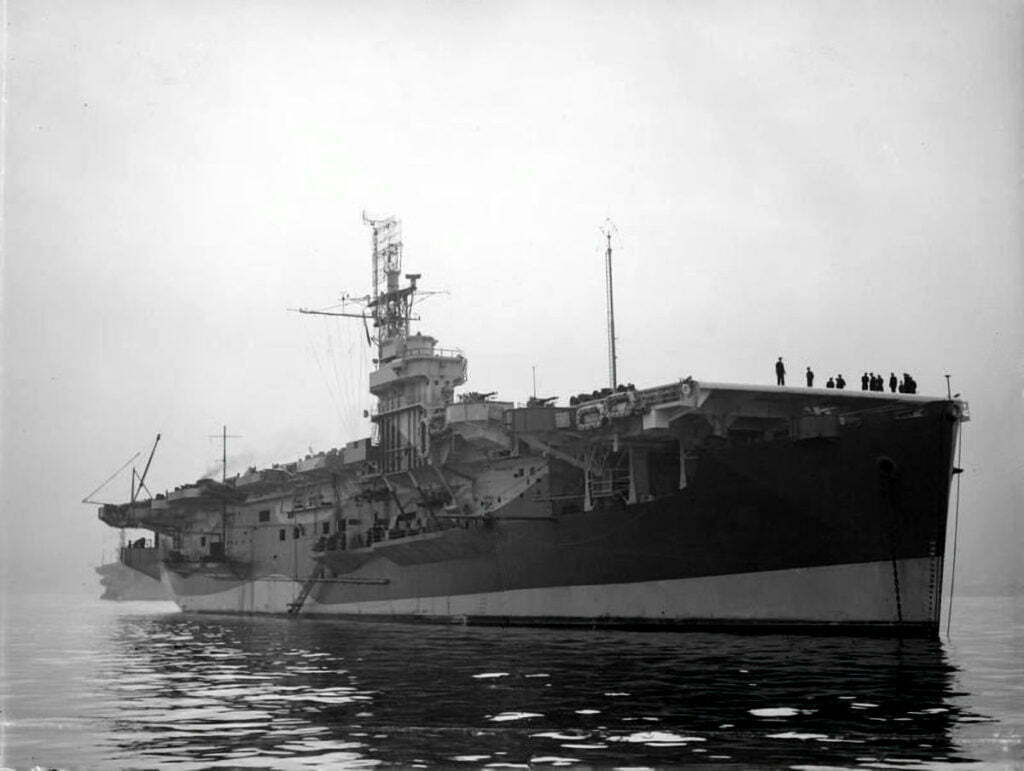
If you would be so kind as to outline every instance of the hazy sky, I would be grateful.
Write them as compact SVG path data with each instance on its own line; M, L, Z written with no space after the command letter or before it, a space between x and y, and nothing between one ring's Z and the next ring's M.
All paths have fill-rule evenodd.
M541 394L566 396L606 382L603 258L598 228L608 216L617 224L616 295L620 378L647 387L682 377L769 384L778 354L796 375L810 363L820 379L841 371L853 384L863 370L913 372L924 393L945 394L944 372L970 402L961 508L961 576L1021 572L1024 447L1024 8L1020 2L821 2L226 2L8 0L4 129L2 512L8 586L99 589L91 567L111 556L117 538L80 499L161 431L150 487L159 491L215 470L222 424L233 433L228 470L290 459L365 435L367 352L360 329L342 321L289 314L287 307L330 305L342 293L369 290L369 233L359 220L362 209L403 218L406 269L424 274L421 288L448 292L423 302L421 329L466 352L472 388L523 401L535 366ZM130 484L125 474L99 497L124 501Z

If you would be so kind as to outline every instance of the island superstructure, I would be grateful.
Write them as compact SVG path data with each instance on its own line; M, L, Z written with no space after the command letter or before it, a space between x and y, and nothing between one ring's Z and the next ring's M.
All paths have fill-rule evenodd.
M115 528L145 528L155 533L155 546L122 549L124 563L161 580L185 611L347 616L479 623L704 628L864 629L897 634L936 634L940 615L949 495L958 430L967 413L964 401L923 395L746 385L677 378L652 387L615 386L558 400L532 398L523 405L465 390L467 357L410 328L419 274L402 275L402 243L397 219L371 220L373 293L359 314L378 352L368 386L378 402L371 415L373 434L332 450L219 480L203 479L150 499L100 507L99 518ZM665 369L678 371L683 362L666 362Z

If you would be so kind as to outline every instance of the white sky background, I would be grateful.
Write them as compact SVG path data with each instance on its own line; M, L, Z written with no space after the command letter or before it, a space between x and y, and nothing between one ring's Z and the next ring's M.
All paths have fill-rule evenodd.
M367 352L356 324L286 313L286 307L330 305L343 289L361 295L369 289L369 232L359 221L362 209L403 218L406 270L425 274L420 287L450 292L423 302L420 328L468 354L471 387L524 401L535 364L542 396L589 390L606 382L603 258L598 228L608 215L617 223L616 299L621 379L646 387L689 375L706 380L771 383L775 356L783 355L795 382L809 363L823 380L840 371L855 389L863 370L912 372L924 393L945 394L944 372L971 403L961 507L961 576L990 576L1021 569L1024 459L1024 67L1024 7L1018 2L402 2L27 2L7 1L3 303L2 513L9 587L99 590L92 567L111 554L117 538L80 499L129 457L164 433L149 479L154 492L196 479L219 464L221 424L233 434L228 471L291 459L365 435ZM100 497L127 499L125 475Z

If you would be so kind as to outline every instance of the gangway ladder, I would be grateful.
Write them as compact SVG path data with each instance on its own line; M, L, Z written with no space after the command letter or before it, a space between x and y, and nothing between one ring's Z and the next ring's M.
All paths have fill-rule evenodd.
M288 615L295 615L299 614L306 600L314 587L323 577L325 570L325 564L319 563L313 573L304 583L296 599L288 605Z

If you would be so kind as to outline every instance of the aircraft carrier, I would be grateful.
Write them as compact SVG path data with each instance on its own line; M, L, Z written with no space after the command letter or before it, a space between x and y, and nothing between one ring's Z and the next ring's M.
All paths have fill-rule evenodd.
M152 530L152 545L122 549L122 562L160 580L183 611L341 616L468 623L852 632L935 636L939 626L954 449L968 408L960 399L915 394L735 384L680 377L648 387L618 384L559 400L532 398L521 404L466 390L467 358L410 327L419 274L403 274L400 223L391 218L367 221L372 230L372 292L357 312L340 312L362 325L377 354L368 386L377 403L370 416L374 432L333 450L216 480L205 478L143 500L133 481L131 501L100 506L99 518L111 527ZM685 368L685 362L664 362L667 371ZM609 315L612 320L609 241Z

